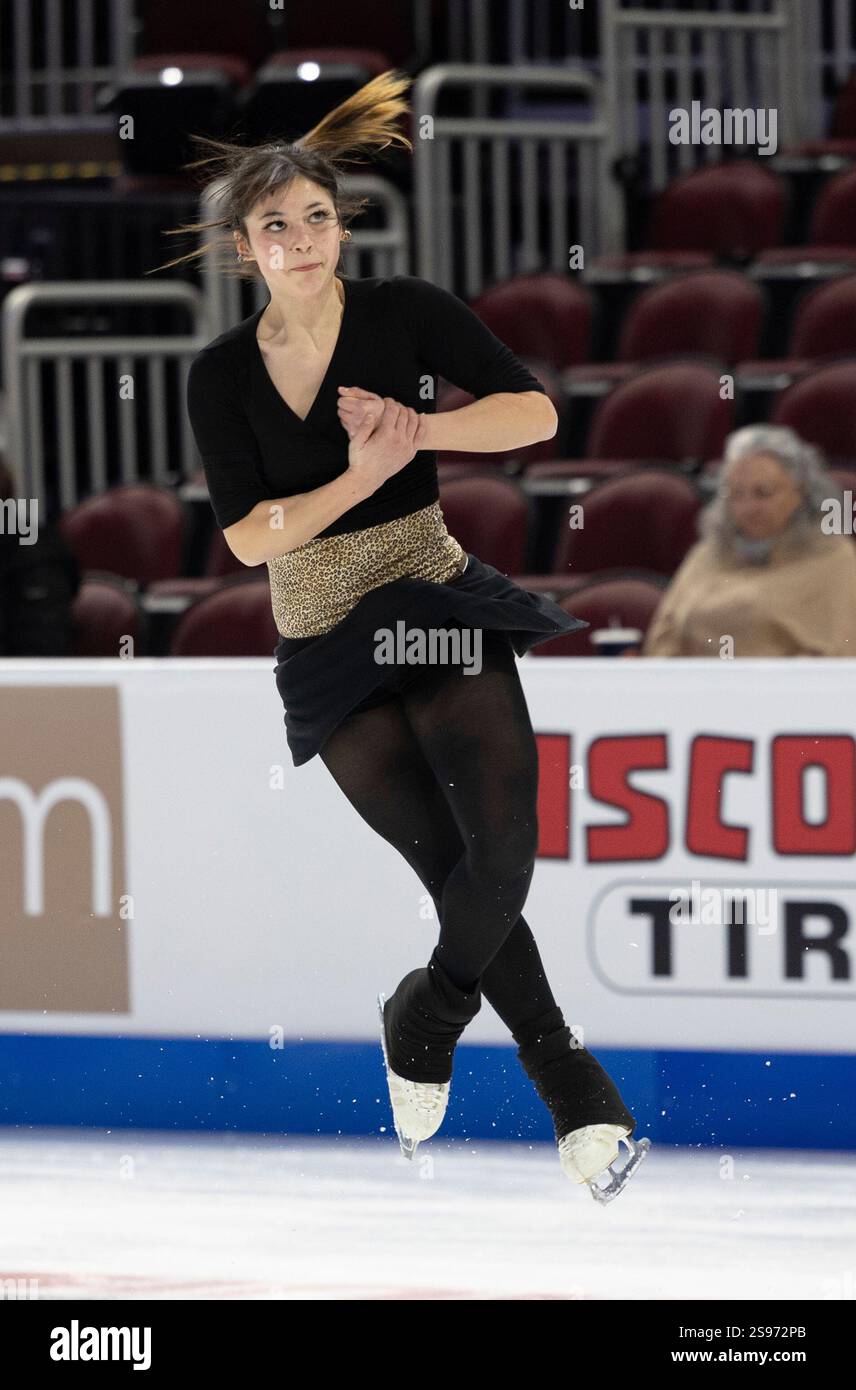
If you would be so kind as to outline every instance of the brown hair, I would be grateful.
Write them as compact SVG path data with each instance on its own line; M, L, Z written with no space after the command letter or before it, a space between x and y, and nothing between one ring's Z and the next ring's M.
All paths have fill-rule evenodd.
M186 224L164 231L163 235L178 235L228 227L230 235L213 238L185 254L153 269L158 270L191 262L216 249L235 249L231 232L238 231L247 236L245 217L266 194L285 187L299 174L319 185L330 195L339 221L346 226L371 200L340 193L338 180L343 164L366 162L354 156L398 143L412 150L412 142L395 127L398 117L410 109L402 96L412 80L390 68L370 81L325 116L314 128L292 143L270 142L248 146L191 134L191 140L215 153L182 166L191 171L207 166L201 180L203 186L216 179L226 215L213 221ZM226 264L225 273L255 280L260 273L254 262Z

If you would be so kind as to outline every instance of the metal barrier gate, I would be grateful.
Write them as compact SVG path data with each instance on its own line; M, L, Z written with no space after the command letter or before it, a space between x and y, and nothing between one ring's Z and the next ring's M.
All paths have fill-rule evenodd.
M113 81L133 57L134 35L134 0L15 0L1 0L0 5L0 52L4 55L0 64L0 133L94 129L113 130L116 115L96 112L95 95L100 85Z
M569 245L580 242L588 257L623 248L623 208L609 171L609 132L600 110L598 84L586 70L575 68L476 66L451 64L432 67L421 75L414 87L415 138L414 145L416 225L419 275L470 299L489 283L540 268L568 271ZM474 99L499 88L511 94L522 88L566 102L582 94L591 119L571 120L561 114L500 117L443 117L436 115L441 94L451 86L465 87ZM576 227L571 235L568 192L574 186L577 203ZM547 209L546 226L539 215L543 203ZM482 203L485 190L491 195L489 205ZM542 144L547 159L538 159Z
M806 128L804 84L803 19L798 0L770 0L767 12L744 13L627 8L617 0L599 0L605 114L618 154L634 154L646 145L651 154L646 183L649 192L660 192L672 178L704 163L723 159L723 146L700 143L671 144L667 128L669 111L675 108L689 110L693 101L712 109L777 110L779 145L795 142L804 136Z
M171 282L157 286L134 281L90 282L22 285L9 293L2 305L2 337L7 390L8 458L19 479L18 495L45 500L55 484L54 502L64 511L92 492L101 492L114 482L173 482L186 475L198 460L186 409L186 387L190 361L211 336L201 292L193 286ZM112 336L106 333L40 338L27 334L27 316L33 311L61 305L89 312L98 304L134 308L182 309L190 318L192 333ZM129 383L134 387L132 396L122 394Z

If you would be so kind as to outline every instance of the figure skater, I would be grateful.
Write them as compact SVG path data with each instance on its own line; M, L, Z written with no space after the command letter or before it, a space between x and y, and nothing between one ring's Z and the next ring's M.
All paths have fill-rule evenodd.
M263 278L270 295L263 308L212 340L191 362L186 399L217 522L235 556L247 566L267 565L279 641L274 669L294 766L317 755L360 816L409 862L435 904L441 930L429 962L405 975L388 1001L380 994L381 1034L396 1130L405 1154L438 1130L447 1105L455 1045L486 998L515 1038L519 1060L551 1113L563 1171L603 1202L620 1190L648 1147L629 1138L636 1121L594 1055L576 1044L549 986L532 932L522 913L532 878L537 842L537 750L515 659L538 643L586 624L544 597L527 591L462 547L447 531L438 500L436 450L502 451L554 436L558 418L542 384L457 296L415 276L352 278L338 272L341 242L364 203L339 189L341 166L395 142L413 148L396 127L409 79L390 70L368 83L294 143L270 142L250 147L193 136L215 153L186 167L217 165L221 218L176 228L170 234L228 228L237 253L236 274ZM428 664L378 659L378 640L404 620L407 632L436 633L482 639L478 672L461 658ZM461 409L436 413L436 384L440 375L476 397ZM621 1138L632 1155L622 1170L612 1169ZM206 254L203 245L169 266Z

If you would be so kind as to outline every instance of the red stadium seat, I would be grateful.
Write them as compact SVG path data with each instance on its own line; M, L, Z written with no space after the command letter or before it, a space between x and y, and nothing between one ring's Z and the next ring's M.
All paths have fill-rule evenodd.
M750 257L782 242L787 204L786 185L783 178L753 159L736 159L697 169L676 179L655 198L644 251L599 257L592 264L592 270L629 270L648 265L663 268L691 268L711 262L716 255L736 259Z
M212 531L205 568L205 576L220 578L240 573L245 573L247 567L238 560L229 547L221 530L216 527Z
M640 360L670 354L702 353L730 364L757 350L763 315L763 295L758 286L740 272L722 269L685 274L644 290L632 304L621 333L618 356L623 361Z
M721 397L719 372L709 366L687 362L642 369L615 387L597 406L590 431L584 462L591 460L656 461L692 467L719 452L732 425L733 403Z
M170 651L171 656L201 657L214 656L271 656L279 639L272 611L269 585L266 579L239 580L225 583L215 592L199 599L183 614L172 636Z
M72 655L79 657L118 657L124 654L124 647L129 636L133 641L136 654L140 655L140 644L144 630L144 619L132 587L119 580L105 576L85 578L72 603Z
M623 322L615 362L574 367L563 375L563 384L571 390L583 383L618 381L630 374L632 365L665 357L697 355L730 365L758 351L764 308L763 291L741 272L726 270L704 270L680 275L646 288L632 301Z
M803 439L822 449L830 466L852 466L856 460L856 359L823 366L802 376L790 385L777 400L771 419L772 424L790 426Z
M763 389L783 389L795 378L833 358L856 357L856 275L844 274L815 286L797 300L786 355L781 358L740 361L736 373L737 386L745 391L760 382Z
M590 354L593 305L591 294L580 282L554 272L538 272L519 276L495 285L483 292L470 306L487 327L520 358L549 363L557 371L586 361Z
M673 574L696 539L696 520L702 503L698 488L680 473L651 469L607 480L592 488L576 506L582 507L582 528L575 528L568 524L560 532L553 565L554 574L593 574L604 570L630 567L641 568L667 577ZM568 520L577 519L578 513L569 511Z
M216 527L212 530L204 574L200 576L186 576L158 581L148 587L148 595L159 598L185 598L189 601L215 591L220 587L223 579L238 574L246 575L248 569L231 551L220 528Z
M834 354L856 356L856 275L846 275L816 287L803 297L797 307L789 347L789 356L816 361Z
M697 169L676 179L656 199L652 213L648 245L655 250L693 250L737 257L757 254L781 240L787 208L786 184L782 177L765 166L763 160L737 159Z
M766 265L782 266L808 260L856 260L856 170L851 169L835 176L822 188L815 205L807 244L796 246L776 246L765 250L758 258L759 269Z
M664 580L657 582L655 578L619 577L600 578L581 587L560 601L560 607L591 624L589 628L569 633L533 648L531 654L541 656L598 656L598 649L591 636L599 630L613 626L638 629L645 634L667 586Z
M142 587L181 574L188 528L188 512L183 504L170 489L140 483L117 486L87 499L60 518L59 528L83 571L108 572L133 580Z
M477 555L484 562L506 573L523 570L526 563L530 511L529 504L517 484L509 478L486 476L451 479L441 485L440 502L447 528L464 549Z

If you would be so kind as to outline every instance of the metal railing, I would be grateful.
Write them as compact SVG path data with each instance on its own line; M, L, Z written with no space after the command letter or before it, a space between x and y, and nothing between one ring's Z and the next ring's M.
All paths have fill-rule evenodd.
M158 286L135 281L89 282L21 285L6 296L0 317L7 391L7 452L24 496L46 500L50 482L55 503L64 511L92 492L101 492L114 482L170 482L184 476L198 460L185 405L189 364L210 336L203 296L194 286L172 282ZM86 333L76 336L37 337L27 331L30 314L52 308L90 313L98 304L129 309L178 309L189 315L193 332L153 335Z
M112 82L131 61L134 42L134 0L19 0L0 0L0 133L21 133L84 128L110 130L115 126L115 115L96 111L96 95L100 85Z
M601 114L598 84L586 70L572 68L481 66L449 64L428 68L416 82L413 94L415 202L419 275L470 299L478 295L487 284L536 269L568 270L570 245L581 243L587 257L623 248L623 209L607 165L608 131ZM451 87L465 88L474 99L502 90L513 101L521 89L551 98L558 109L552 117L530 113L500 117L437 115L441 95ZM571 120L562 111L581 94L589 119ZM577 203L573 230L569 213L571 193Z
M669 113L676 108L689 111L694 100L703 108L777 111L777 147L801 139L806 131L805 65L803 47L804 23L799 0L766 0L768 9L751 13L702 10L661 10L625 7L619 0L599 0L600 41L606 117L615 155L634 154L646 145L649 150L648 192L661 191L673 177L707 162L718 161L732 151L717 144L669 142Z
M856 65L856 14L852 5L843 0L814 0L801 6L800 13L803 26L802 40L805 97L803 138L808 139L822 139L826 132L826 111L825 96L846 83Z
M340 190L351 195L370 198L384 221L381 227L363 226L358 218L354 225L352 240L342 245L342 264L345 274L356 276L386 276L409 273L411 260L407 202L402 194L388 181L373 175L351 175L340 179ZM213 337L235 324L266 304L269 297L265 282L261 278L251 282L224 273L225 266L234 266L234 247L224 242L222 247L210 249L202 259L202 285ZM218 215L222 185L215 181L204 190L199 208L198 221L213 221ZM212 234L206 234L201 240L209 240Z

